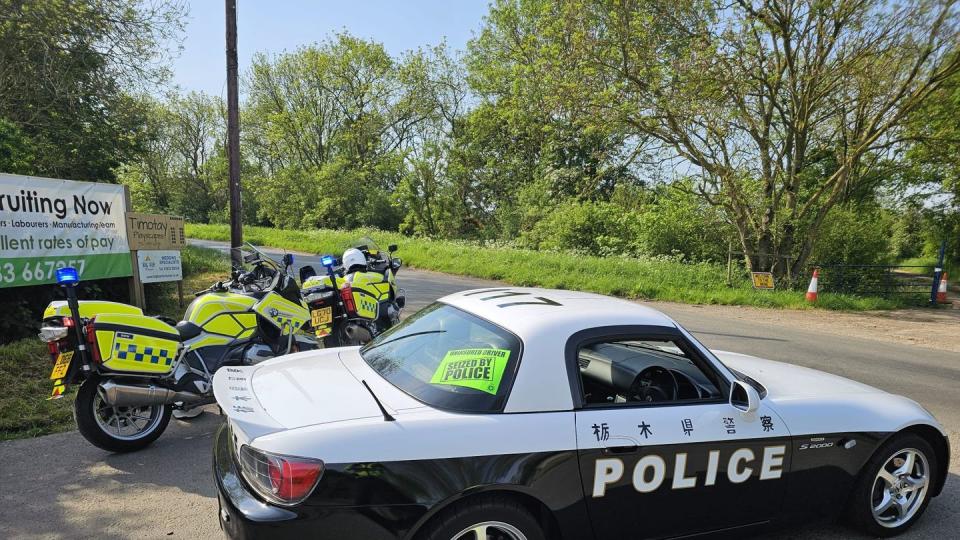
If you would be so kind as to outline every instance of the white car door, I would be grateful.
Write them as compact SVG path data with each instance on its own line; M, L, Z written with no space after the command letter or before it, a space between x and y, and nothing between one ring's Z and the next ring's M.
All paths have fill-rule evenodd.
M789 462L790 437L786 427L762 399L757 410L747 414L729 403L730 384L680 335L644 335L595 340L578 349L578 365L581 377L582 402L575 413L578 449L584 494L597 538L640 538L682 535L763 522L775 518L781 508Z

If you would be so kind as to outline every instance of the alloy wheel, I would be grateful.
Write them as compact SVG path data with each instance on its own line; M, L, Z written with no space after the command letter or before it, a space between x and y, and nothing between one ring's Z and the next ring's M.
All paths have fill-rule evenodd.
M527 537L517 528L507 523L496 521L487 521L478 523L464 529L452 537L451 540L527 540Z
M115 407L107 403L98 392L92 403L95 420L98 426L105 434L120 440L134 440L139 439L151 433L159 424L163 416L163 405L156 405L137 407Z
M909 448L897 451L886 460L880 469L874 481L871 498L871 507L874 518L879 525L888 528L896 528L908 522L922 506L926 498L929 484L930 469L926 456L916 449Z

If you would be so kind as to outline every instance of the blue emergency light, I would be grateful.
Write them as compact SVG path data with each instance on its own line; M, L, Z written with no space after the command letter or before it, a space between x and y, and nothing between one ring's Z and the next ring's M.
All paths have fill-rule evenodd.
M76 284L79 280L79 276L76 268L70 267L56 269L56 279L58 284L63 285L71 285Z
M325 255L321 257L321 264L326 267L329 267L334 265L334 260L333 256L329 255Z

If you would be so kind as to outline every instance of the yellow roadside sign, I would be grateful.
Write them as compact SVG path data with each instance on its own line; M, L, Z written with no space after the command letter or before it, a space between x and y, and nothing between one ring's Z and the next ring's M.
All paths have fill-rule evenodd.
M753 287L757 289L771 290L775 289L774 278L772 272L751 272Z

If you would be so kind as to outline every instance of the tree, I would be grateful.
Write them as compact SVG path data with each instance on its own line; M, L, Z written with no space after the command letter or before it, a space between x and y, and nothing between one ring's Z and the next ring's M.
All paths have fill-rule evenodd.
M955 77L936 92L918 109L910 117L905 131L911 142L906 153L906 162L910 167L909 182L910 204L918 207L923 205L925 217L923 224L924 250L926 255L935 256L942 241L947 243L946 255L950 260L960 261L960 121L960 78Z
M543 18L541 50L550 53L540 80L553 80L552 99L585 104L599 123L624 125L650 152L667 160L667 166L699 177L698 195L724 210L753 269L798 273L803 269L815 245L821 224L834 206L886 155L901 144L903 119L958 73L956 8L950 3L919 0L898 4L868 0L806 1L784 0L717 2L702 0L669 1L585 0L559 3L526 1L497 3L497 7L538 5ZM826 176L816 160L828 159L836 165Z
M0 116L15 125L35 150L30 173L82 180L111 180L113 167L137 156L146 114L140 101L130 95L152 88L167 77L168 44L179 37L185 9L181 1L99 0L0 0Z
M445 114L457 116L463 97L446 87L456 82L442 78L448 75L438 63L445 57L443 48L409 53L398 59L390 57L381 44L342 33L329 40L272 59L262 55L256 56L248 80L250 99L245 115L246 136L252 159L261 167L261 216L273 223L296 224L301 227L371 225L395 229L402 219L392 196L403 180L420 169L406 169L404 160L413 148L422 149L427 140L440 136L436 128ZM274 204L275 195L266 190L300 190L311 195L305 212ZM403 191L411 194L417 188L409 183Z
M149 120L142 143L145 150L137 161L130 161L117 171L120 181L130 186L135 205L140 209L181 215L193 221L222 221L228 201L225 146L225 109L221 98L195 92L182 95L172 94L163 102L149 102Z

